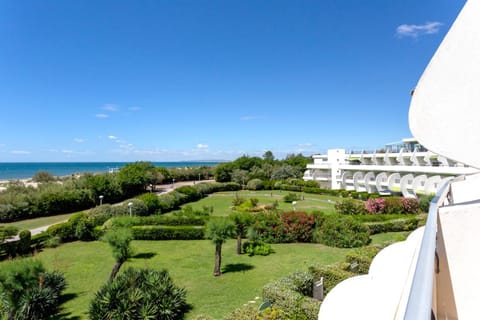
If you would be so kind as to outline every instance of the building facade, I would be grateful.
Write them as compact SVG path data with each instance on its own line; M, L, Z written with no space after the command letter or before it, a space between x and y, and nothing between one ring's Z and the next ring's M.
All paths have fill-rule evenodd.
M381 194L400 194L406 197L416 197L420 195L435 194L442 182L451 177L478 172L478 169L466 165L429 151L412 138L408 138L396 143L387 144L384 149L373 152L346 153L345 149L329 149L326 155L313 155L314 163L307 165L307 169L304 174L304 180L318 181L321 185L335 189L354 190L360 192L377 192Z

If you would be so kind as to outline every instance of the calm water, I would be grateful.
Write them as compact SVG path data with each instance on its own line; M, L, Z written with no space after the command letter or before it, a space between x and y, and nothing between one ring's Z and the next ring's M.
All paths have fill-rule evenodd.
M78 173L105 173L112 169L119 169L129 162L46 162L24 163L0 163L0 180L23 179L30 178L39 171L45 170L56 176L66 176ZM176 167L210 166L216 165L220 162L186 162L151 162L156 166L160 166L169 168Z

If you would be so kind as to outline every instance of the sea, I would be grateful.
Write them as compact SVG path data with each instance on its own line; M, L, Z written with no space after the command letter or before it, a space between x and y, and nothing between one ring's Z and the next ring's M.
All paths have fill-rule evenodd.
M0 162L0 180L6 180L27 179L33 177L38 171L45 170L55 176L69 176L73 174L88 173L105 173L115 171L117 171L130 162L18 162L12 163L4 162ZM194 167L203 166L214 166L220 163L220 161L179 161L177 162L150 162L156 166L170 168Z

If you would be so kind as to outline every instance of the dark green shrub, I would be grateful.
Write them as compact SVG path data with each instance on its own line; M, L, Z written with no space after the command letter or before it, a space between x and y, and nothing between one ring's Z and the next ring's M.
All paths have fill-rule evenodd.
M19 229L13 226L0 226L0 243L1 243L6 239L10 237L12 237L18 234Z
M337 213L344 215L355 215L366 214L365 204L361 201L349 199L344 200L336 202L335 205L335 209Z
M283 197L284 202L291 202L299 200L299 196L297 194L293 193L289 193Z
M134 239L139 240L195 240L204 239L205 233L204 227L198 226L133 226L132 229Z
M33 181L42 183L55 181L55 177L50 172L43 170L36 172L32 178Z
M253 179L249 181L248 180L247 186L246 186L248 190L263 190L264 188L264 184L262 180L260 179Z
M246 200L244 198L240 197L234 197L234 199L232 201L232 206L237 207L244 203Z
M270 244L265 243L261 241L247 241L242 244L243 249L243 252L249 255L250 256L259 255L266 256L274 252L274 251Z
M149 214L153 214L160 210L160 202L159 198L156 194L152 193L146 193L139 196L138 199L142 201L145 205L147 209L147 213Z
M279 283L284 286L290 289L300 293L305 296L313 296L313 288L314 280L313 276L310 272L302 271L296 271L281 279L280 279Z
M185 201L187 202L191 202L196 201L202 198L202 195L199 193L197 189L191 186L183 186L181 187L176 189L176 192L182 193L182 194L186 195L186 197Z
M309 271L313 276L314 282L319 281L323 276L323 281L324 291L325 295L339 283L344 280L349 278L355 275L354 273L344 270L345 266L344 264L335 264L331 265L326 265L328 266L320 265L314 265L309 267Z
M434 197L434 195L428 195L430 196L423 195L425 196L421 196L419 200L419 209L421 212L428 213L430 204Z
M347 254L346 260L350 265L350 271L360 274L368 274L369 268L371 263L376 254L382 249L378 247L364 247L355 250Z
M314 241L322 243L329 246L340 247L344 248L359 247L368 244L370 240L369 235L369 229L365 226L353 218L348 216L334 215L330 215L325 217L321 227L315 235Z
M17 244L17 249L19 254L26 254L30 252L31 250L31 232L28 230L21 230L19 234L19 240Z
M166 270L158 271L150 269L136 269L130 267L116 277L113 281L109 281L99 289L90 305L89 312L90 319L94 320L101 319L123 319L128 320L153 319L176 320L182 318L187 309L186 296L186 291L174 284L172 279Z
M385 213L392 214L401 214L403 213L403 209L402 198L400 197L386 197L385 200Z
M48 228L47 231L51 236L55 237L55 236L59 237L61 242L67 242L76 240L75 233L75 229L73 223L69 221L65 222L53 225Z
M392 232L405 231L409 231L417 229L424 219L422 218L413 217L413 218L400 219L385 221L373 222L365 223L365 226L368 227L369 231L371 235L379 233Z

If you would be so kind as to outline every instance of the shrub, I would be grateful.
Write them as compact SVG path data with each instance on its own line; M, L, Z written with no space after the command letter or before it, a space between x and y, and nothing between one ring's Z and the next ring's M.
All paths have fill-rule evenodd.
M147 209L147 213L149 214L153 214L160 210L160 202L159 198L156 194L152 193L146 193L139 196L138 199L142 201L145 205Z
M43 170L36 172L32 178L33 181L43 183L48 182L55 181L55 177L50 172Z
M330 215L325 217L322 225L316 234L314 241L322 243L329 246L348 248L366 245L370 241L368 228L359 222L352 218L347 216Z
M419 210L419 203L418 199L414 198L402 198L402 209L403 207L402 213L405 214L417 214Z
M13 226L0 226L0 243L1 243L6 239L13 236L17 235L19 229Z
M368 213L373 214L384 214L386 209L385 200L384 198L377 198L375 199L371 198L373 199L368 199L365 203L365 207Z
M253 179L249 181L248 180L247 186L246 186L248 190L263 190L264 188L264 184L262 180L260 179Z
M284 241L291 242L291 241L300 242L312 242L312 236L313 232L316 223L315 218L312 214L307 213L303 211L288 211L280 213L280 218L283 229L284 237Z
M76 240L75 235L75 231L73 223L69 221L57 224L48 227L47 231L51 236L59 238L61 242L65 242L72 241Z
M246 201L245 198L239 197L235 197L232 201L232 206L236 207L241 205L242 204Z
M296 271L281 279L280 282L283 286L300 293L305 296L313 296L313 287L314 281L313 276L310 272L302 271Z
M385 213L392 214L401 214L403 213L403 209L402 198L400 197L387 197L389 198L385 198Z
M297 194L293 193L289 193L283 197L284 202L291 202L299 200L299 196Z
M204 239L205 233L204 227L196 226L133 226L132 229L134 239L139 240L197 240Z
M314 282L319 281L322 277L323 279L324 293L325 295L339 283L344 280L356 275L353 273L345 270L345 264L341 263L342 264L336 264L324 266L325 265L314 265L310 266L308 270L313 276Z
M336 202L335 205L335 209L337 213L344 215L355 215L364 214L366 213L365 208L363 202L357 200L347 199L345 200Z
M415 230L420 224L424 219L415 217L413 218L400 219L385 221L365 223L365 225L368 228L371 235L379 233L392 232L404 231L408 231Z
M18 253L22 254L26 254L30 252L31 240L31 232L28 230L21 230L19 234L19 240L17 244L17 249Z
M274 252L274 251L270 244L265 243L262 241L247 241L242 244L243 249L243 252L249 255L250 256L259 255L266 256Z
M248 304L244 306L236 309L224 317L224 320L257 320L258 310L257 306L250 304Z
M423 195L425 196L421 196L419 200L419 211L427 213L429 210L430 202L432 201L434 197L433 195L427 196Z
M90 305L89 312L90 319L94 320L101 319L158 319L171 320L182 319L187 308L186 297L186 291L174 284L172 279L166 270L158 271L150 269L137 269L130 267L113 280L108 282L99 289Z
M182 187L175 189L175 191L183 194L186 195L185 201L187 202L191 202L196 201L202 198L202 196L198 191L197 189L191 186L182 186Z
M368 274L369 268L371 263L373 259L376 255L381 249L378 247L364 247L355 250L347 254L346 259L347 262L350 263L350 270L357 273L362 274Z

